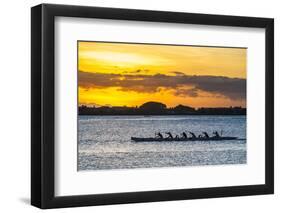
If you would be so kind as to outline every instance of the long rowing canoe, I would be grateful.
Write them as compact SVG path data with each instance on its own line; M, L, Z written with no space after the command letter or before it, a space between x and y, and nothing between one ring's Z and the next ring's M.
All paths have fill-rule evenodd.
M236 140L239 138L235 137L213 137L205 138L207 137L187 138L152 138L154 137L147 138L131 137L131 140L137 142L161 142L178 141L214 141L231 140Z

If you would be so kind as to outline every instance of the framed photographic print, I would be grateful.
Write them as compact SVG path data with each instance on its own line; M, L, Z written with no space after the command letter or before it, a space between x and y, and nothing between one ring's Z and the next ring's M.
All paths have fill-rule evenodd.
M31 192L31 204L41 208L51 208L144 202L265 194L272 194L274 190L274 154L273 150L274 128L274 20L269 18L243 17L141 10L43 4L31 8L32 89Z

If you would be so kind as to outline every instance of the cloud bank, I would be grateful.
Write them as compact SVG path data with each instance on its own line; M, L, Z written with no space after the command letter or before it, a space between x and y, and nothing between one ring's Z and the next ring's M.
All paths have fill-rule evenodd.
M201 92L206 92L213 96L222 96L234 100L246 100L246 79L225 77L221 76L210 76L206 75L204 76L186 75L177 71L173 73L177 74L172 76L163 74L147 75L138 75L114 74L94 73L79 71L79 86L86 89L93 88L99 88L118 87L122 91L133 91L141 93L152 93L157 92L164 88L174 90L174 95L186 97L199 97Z

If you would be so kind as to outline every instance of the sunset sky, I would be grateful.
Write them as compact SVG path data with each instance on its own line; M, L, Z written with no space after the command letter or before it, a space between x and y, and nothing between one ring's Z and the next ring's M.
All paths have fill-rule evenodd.
M78 42L78 59L79 105L110 106L139 106L144 103L150 101L154 101L161 102L171 107L181 104L196 107L213 107L246 106L246 59L247 49L243 48L229 48L186 46L160 45L152 45L121 43L85 42Z

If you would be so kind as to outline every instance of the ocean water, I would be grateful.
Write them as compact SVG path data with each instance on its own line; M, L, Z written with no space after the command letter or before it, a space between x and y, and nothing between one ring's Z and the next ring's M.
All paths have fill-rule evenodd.
M246 116L190 116L185 116L94 116L79 116L78 121L78 170L97 170L120 169L146 168L165 167L200 166L213 165L238 164L243 164L247 163L246 137ZM216 130L224 136L234 136L245 140L223 141L213 141L205 142L201 141L183 142L135 142L131 141L131 136L140 137L154 137L155 132L165 132L169 131L175 134L179 134L184 131L192 131L197 135L204 131L211 133Z

